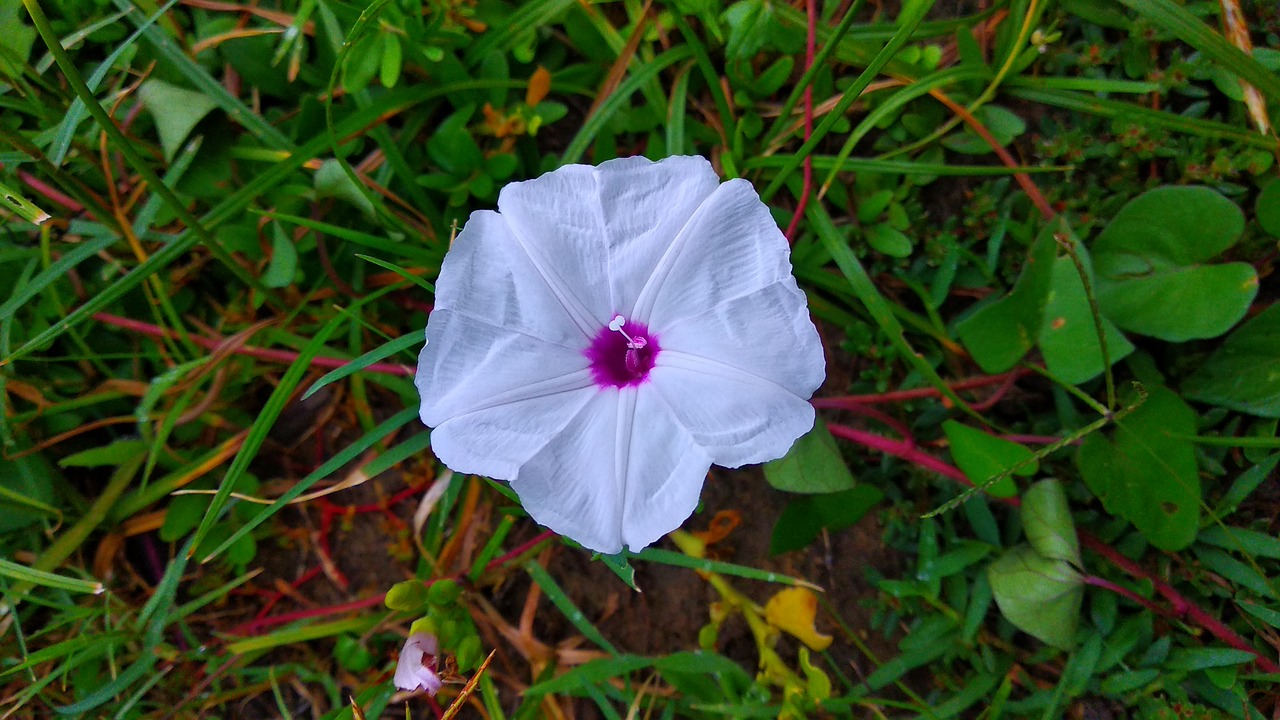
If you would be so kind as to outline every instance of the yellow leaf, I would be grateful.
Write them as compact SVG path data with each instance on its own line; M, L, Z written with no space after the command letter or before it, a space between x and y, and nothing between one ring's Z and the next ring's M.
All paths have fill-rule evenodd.
M780 591L769 600L765 608L765 619L771 625L797 638L812 650L821 651L829 647L833 639L831 636L821 634L816 630L815 623L817 608L817 597L812 591L801 587L792 587Z

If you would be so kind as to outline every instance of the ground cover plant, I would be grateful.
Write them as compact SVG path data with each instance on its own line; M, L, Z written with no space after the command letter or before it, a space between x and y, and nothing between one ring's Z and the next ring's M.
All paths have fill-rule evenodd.
M1270 122L1280 102L1280 16L1271 2L1144 0L814 2L398 0L152 1L0 0L0 444L0 717L971 718L1274 718L1280 711L1280 483L1280 313L1273 274L1280 251L1279 144ZM791 263L824 347L827 379L812 400L818 423L783 458L756 468L711 470L694 516L648 549L600 557L534 524L506 485L448 470L434 459L412 378L443 256L472 211L493 208L501 187L566 166L631 156L702 155L722 180L748 179L791 242ZM410 634L435 637L442 688L435 696L395 689L396 659Z

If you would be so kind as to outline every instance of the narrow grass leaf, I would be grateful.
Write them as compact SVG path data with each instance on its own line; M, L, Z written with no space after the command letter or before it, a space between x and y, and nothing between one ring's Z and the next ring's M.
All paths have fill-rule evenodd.
M608 99L601 103L596 113L586 120L566 149L562 157L562 164L568 164L579 161L596 136L605 125L630 99L633 94L652 78L669 66L689 58L694 52L687 46L678 46L661 54L623 82Z
M546 569L533 559L525 563L525 569L547 597L585 638L610 654L615 656L619 654L617 648L613 646L573 603Z
M873 318L904 358L932 385L959 408L986 426L986 420L952 390L923 356L917 353L910 345L905 336L903 328L894 313L890 303L878 290L859 260L842 236L829 215L820 203L811 203L807 213L820 240L849 282L851 287Z
M82 262L114 244L119 239L112 236L93 239L76 246L29 281L16 290L7 301L0 306L0 321L11 317L30 300L55 281L66 276L68 272Z
M322 388L330 384L362 370L372 364L385 359L397 353L414 347L422 342L421 332L414 332L391 341L354 359L349 363L326 374L318 380L302 395L301 400L305 400Z
M105 589L101 582L71 578L53 573L35 569L0 557L0 574L6 577L44 587L48 587L77 593L96 594L102 593Z
M356 253L356 257L393 272L397 274L421 288L434 295L435 289L433 285L415 274L401 267L389 262L370 256Z

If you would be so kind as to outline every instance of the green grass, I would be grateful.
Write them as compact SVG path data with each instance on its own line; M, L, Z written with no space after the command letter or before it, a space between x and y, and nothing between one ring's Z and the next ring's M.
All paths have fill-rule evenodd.
M814 63L804 53L810 22L803 2L461 2L277 0L269 4L7 0L0 12L0 444L0 717L443 717L467 680L476 680L461 716L980 718L1126 717L1271 718L1279 706L1275 638L1280 622L1274 485L1280 388L1266 372L1278 356L1273 272L1280 226L1276 138L1242 99L1241 80L1258 89L1271 122L1280 114L1280 28L1261 3L1244 3L1252 55L1221 34L1220 3L999 1L977 15L918 0L889 16L879 3L816 3ZM493 207L499 188L563 165L633 155L703 154L724 178L751 180L784 229L798 212L792 261L826 345L829 379L816 404L838 447L806 443L801 465L846 464L860 487L814 496L780 492L779 470L715 470L702 510L669 538L643 552L601 559L535 526L503 484L450 472L434 461L411 376L442 258L471 211ZM431 626L458 672L437 700L397 697L389 679L397 651L416 620ZM1192 260L1171 259L1143 232L1123 229L1127 202L1163 186L1205 186L1192 222L1158 229L1184 209L1172 201L1132 222L1187 241ZM1226 266L1256 278L1241 288L1213 283ZM814 614L778 602L816 589ZM1239 306L1213 333L1177 336ZM832 644L803 646L809 623ZM1064 350L1056 331L1084 327ZM1150 271L1178 276L1152 291ZM149 97L188 98L159 109Z

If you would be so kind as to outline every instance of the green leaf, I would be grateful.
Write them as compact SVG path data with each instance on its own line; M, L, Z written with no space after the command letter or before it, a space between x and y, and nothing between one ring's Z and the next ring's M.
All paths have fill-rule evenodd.
M390 610L405 611L417 609L426 604L428 591L423 582L419 580L409 580L394 584L388 591L384 599L384 603Z
M620 553L612 555L597 555L596 557L607 567L613 572L629 587L633 590L639 592L640 590L635 580L635 569L629 563L626 555Z
M1060 257L1055 260L1049 298L1039 336L1039 344L1047 369L1062 381L1071 384L1079 384L1099 376L1105 369L1094 318L1079 272L1070 257ZM1129 355L1135 347L1105 315L1101 319L1109 360L1113 364ZM1087 273L1092 265L1083 247L1077 243L1077 251Z
M330 197L347 201L356 207L368 218L372 218L376 215L374 205L344 170L337 159L328 159L322 163L314 178L314 186L317 199Z
M14 458L0 457L0 533L5 533L31 525L41 519L58 516L58 510L52 506L56 469L41 453L34 452Z
M67 456L58 461L61 467L87 467L118 466L141 455L145 455L147 451L147 444L140 440L118 440L107 445L89 449Z
M804 548L816 539L824 528L833 531L841 530L854 524L884 498L884 492L870 485L861 484L845 491L823 495L806 495L793 498L783 510L773 530L770 541L770 554L775 555Z
M1083 585L1080 576L1068 562L1042 557L1029 545L1021 545L1006 552L988 568L988 578L995 599L1003 615L1017 628L1054 647L1068 651L1073 647L1083 596Z
M1008 471L1021 463L1025 463L1012 472L1017 475L1026 476L1034 475L1038 470L1038 464L1030 450L1021 445L995 436L952 420L943 422L943 429L950 445L951 453L957 465L974 484L980 486L996 476L1004 474L1001 479L986 488L986 492L997 497L1010 497L1016 494L1017 489Z
M37 33L35 29L23 23L22 0L0 0L0 27L4 28L4 32L0 33L0 75L13 78L21 75L23 66L31 52Z
M1230 334L1218 350L1203 363L1183 384L1183 391L1188 398L1205 402L1264 417L1280 417L1280 304L1274 304Z
M1077 462L1082 478L1093 493L1101 499L1107 511L1131 521L1152 544L1161 549L1175 551L1187 547L1194 539L1199 527L1201 492L1194 446L1182 438L1196 433L1196 415L1178 395L1164 387L1155 387L1141 406L1118 422L1112 440L1098 432L1086 438L1079 449Z
M1280 238L1280 180L1273 179L1262 190L1259 194L1255 205L1257 221L1263 230L1274 237Z
M293 282L297 268L298 260L297 249L291 238L284 231L278 223L272 223L272 254L267 267L262 277L262 281L265 286L271 288L279 288L288 286Z
M817 418L813 429L798 440L784 457L767 463L763 466L764 476L772 486L783 491L799 493L831 493L853 488L856 481L846 465L832 436L823 421Z
M769 37L774 15L770 0L741 0L728 8L722 15L722 19L729 28L729 35L726 45L726 54L730 60L747 60L763 48Z
M153 78L146 81L138 90L144 106L151 113L154 119L166 161L171 161L197 124L211 111L217 107L217 103L202 93L175 86L158 79Z
M910 256L912 251L912 242L905 234L886 223L879 223L865 227L866 240L870 246L879 252L890 257L903 258Z
M1258 291L1256 270L1248 263L1201 265L1236 243L1244 228L1244 215L1234 203L1208 187L1162 187L1149 191L1126 204L1100 234L1092 246L1098 277L1097 297L1102 313L1124 330L1174 342L1215 337L1227 331L1243 317Z
M958 336L975 361L984 372L995 373L1009 370L1030 350L1038 335L1049 293L1057 250L1053 232L1066 229L1065 222L1047 226L1032 244L1026 262L1013 290L1004 298L984 306L956 325Z
M1078 539L1064 489L1056 479L1046 479L1033 484L1023 495L1021 510L1022 523L1028 542L1037 553L1046 558L1070 562L1077 566L1082 566L1079 548Z

